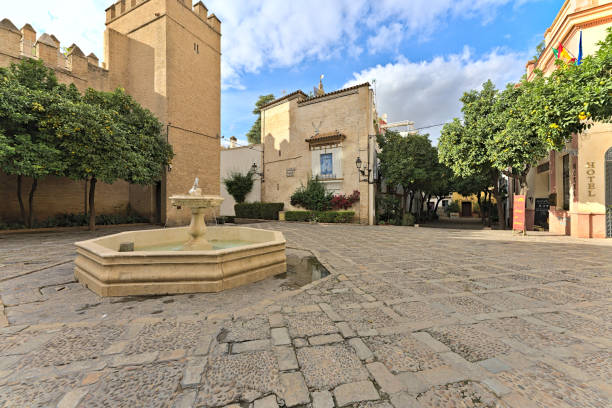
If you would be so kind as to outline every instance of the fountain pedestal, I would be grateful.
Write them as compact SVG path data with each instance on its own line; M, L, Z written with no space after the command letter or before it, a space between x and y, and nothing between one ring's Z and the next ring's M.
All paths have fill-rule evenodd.
M191 220L189 228L189 234L192 238L183 246L184 250L211 250L212 246L205 237L206 227L204 217L206 208L219 207L224 198L217 196L200 195L198 190L194 194L174 196L169 197L174 206L186 207L191 209Z

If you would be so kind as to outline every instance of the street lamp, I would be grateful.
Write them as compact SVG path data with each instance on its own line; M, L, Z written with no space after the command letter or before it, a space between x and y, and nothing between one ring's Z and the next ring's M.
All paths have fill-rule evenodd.
M355 163L357 168L359 172L362 176L365 176L365 178L359 178L361 182L368 182L369 184L373 184L374 182L370 180L370 175L372 171L372 169L370 169L368 164L364 164L362 161L359 156L358 156Z
M264 182L264 173L262 172L258 172L258 167L256 163L254 162L251 167L250 170L251 173L256 175L260 176L262 182Z

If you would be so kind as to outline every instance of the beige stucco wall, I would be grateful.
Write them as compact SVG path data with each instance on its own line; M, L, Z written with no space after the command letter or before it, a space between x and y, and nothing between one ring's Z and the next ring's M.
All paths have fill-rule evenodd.
M250 171L253 163L257 164L258 172L261 172L261 167L263 148L262 144L248 145L250 146L221 149L220 156L220 183L221 195L224 199L221 205L220 211L220 215L227 215L231 216L235 215L234 209L235 201L232 196L228 193L223 180L235 172L245 174ZM253 188L250 193L246 196L246 202L257 202L261 201L261 179L259 175L255 175L254 178Z
M605 154L608 149L612 147L612 124L598 124L582 134L578 137L579 149L577 168L578 169L577 180L578 201L574 211L582 213L588 213L605 214Z
M373 192L371 186L366 182L360 182L355 163L358 154L364 163L368 163L368 135L374 134L373 123L373 106L371 92L367 85L314 99L295 98L264 109L262 115L262 132L264 144L264 163L266 175L262 195L265 202L283 202L287 210L295 208L290 205L290 197L299 186L306 183L309 178L317 175L318 166L312 164L317 162L320 153L325 153L326 149L311 151L306 139L314 135L313 123L321 133L337 131L347 137L341 144L341 159L334 154L334 165L340 165L340 171L335 171L337 179L323 181L329 185L329 189L339 193L351 194L355 190L360 190L361 200L353 208L360 222L367 224L370 220L369 206ZM291 178L287 169L295 169ZM370 152L375 147L373 140Z

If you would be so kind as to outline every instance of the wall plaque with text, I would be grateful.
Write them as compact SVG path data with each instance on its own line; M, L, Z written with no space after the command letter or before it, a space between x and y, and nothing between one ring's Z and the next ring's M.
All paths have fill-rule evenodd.
M286 171L286 177L294 177L295 171L297 169L293 168L287 168Z

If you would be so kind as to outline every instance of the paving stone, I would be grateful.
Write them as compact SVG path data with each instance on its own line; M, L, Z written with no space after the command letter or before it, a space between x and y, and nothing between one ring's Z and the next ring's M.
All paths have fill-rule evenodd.
M351 329L350 325L346 322L338 322L337 321L336 326L340 331L342 335L344 338L348 338L355 337L356 333Z
M254 401L254 408L278 408L278 405L276 397L277 396L271 395L264 398Z
M379 399L380 397L372 382L368 381L360 381L341 385L334 389L334 395L338 406L342 407L346 405L363 401L370 401Z
M478 383L472 382L457 382L448 384L435 386L417 397L418 405L424 408L453 407L496 408L508 408L508 406L502 402L484 386Z
M375 336L366 338L365 341L376 357L381 362L392 372L396 373L408 371L419 371L438 367L446 364L434 351L423 343L414 338L411 334L398 334L400 335L382 336Z
M309 393L302 374L298 372L291 373L285 373L281 374L280 379L284 389L283 398L287 407L292 407L301 404L305 404L310 402Z
M364 330L369 330L393 326L398 322L389 316L380 308L375 309L358 309L340 310L339 312L343 319L347 321L351 327L359 333Z
M362 365L359 359L351 347L344 344L307 347L301 348L296 350L297 358L308 387L320 390L329 390L341 384L368 379L368 372Z
M283 318L282 314L278 313L273 314L269 315L269 323L271 328L279 327L283 327L285 324L284 318Z
M159 354L158 352L150 352L146 353L126 355L117 355L112 359L111 366L117 367L119 366L136 365L140 365L152 362L156 360Z
M299 368L298 364L294 350L290 347L278 346L280 347L274 347L275 352L278 360L279 369L282 371L295 370Z
M282 327L284 328L275 328L271 330L271 337L273 345L277 346L280 345L291 345L291 341L287 328Z
M467 360L473 362L483 360L508 353L512 350L508 345L496 339L493 339L481 330L479 330L477 325L455 325L438 328L427 329L427 331L432 337L448 346L453 351L459 354Z
M357 354L360 359L366 361L371 361L373 358L373 354L363 341L359 338L351 338L348 342L353 348Z
M183 366L181 362L174 361L166 363L146 364L135 369L131 366L112 370L101 379L95 388L82 399L82 406L95 408L113 406L143 406L155 408L169 406L174 399L177 388L183 372Z
M231 349L233 353L240 353L253 351L264 350L270 348L270 339L263 339L261 340L257 340L247 341L240 343L233 343Z
M390 396L390 401L394 408L421 408L417 401L414 397L406 393L398 393Z
M375 362L366 365L368 370L382 390L383 391L389 394L396 393L400 392L404 388L402 382L395 377L383 364L379 362Z
M484 384L494 393L498 396L500 397L510 393L512 390L501 383L496 379L494 378L487 378L482 381L483 385Z
M311 313L287 314L287 323L290 334L292 338L299 337L307 337L326 334L336 333L338 330L334 323L326 314L319 311L314 313L310 312Z
M296 338L297 339L293 339L293 343L296 348L298 348L308 346L308 342L306 339Z
M464 372L458 370L454 368L444 366L421 372L423 380L433 386L442 385L455 382L464 381L468 379L468 375Z
M504 371L510 370L511 367L498 358L490 358L478 362L479 365L487 370L492 373L498 373Z
M181 382L181 386L184 388L197 385L200 383L202 374L204 370L206 365L206 360L193 360L188 363L185 369Z
M173 408L192 408L195 402L197 394L196 390L188 390L184 390L184 391L177 396L173 404Z
M421 372L413 373L415 372L401 372L396 377L403 383L403 388L408 394L413 395L417 395L422 393L431 387L428 382L426 382Z
M320 345L332 343L342 342L343 340L342 336L336 333L332 334L326 335L313 336L308 339L310 344L316 346L316 345Z
M312 400L312 408L334 408L334 403L332 395L329 391L316 391L311 394Z
M75 408L81 401L86 394L87 394L88 390L84 388L78 388L69 392L61 399L57 405L57 408Z
M330 319L335 322L341 321L344 320L329 304L324 303L320 303L319 306L325 313L328 317Z
M411 334L415 338L425 344L435 352L445 352L450 351L449 347L440 342L432 337L429 333L423 332L419 332Z
M200 389L196 405L217 406L237 402L243 398L251 401L272 393L281 396L282 388L279 378L279 369L276 357L271 350L264 351L210 356L202 377Z
M177 360L182 358L186 355L185 350L179 349L178 350L166 351L161 351L159 355L157 360L162 361Z

